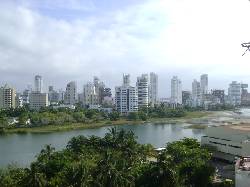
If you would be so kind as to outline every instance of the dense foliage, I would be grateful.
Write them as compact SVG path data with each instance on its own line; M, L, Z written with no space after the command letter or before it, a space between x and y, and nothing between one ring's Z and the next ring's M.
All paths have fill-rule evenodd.
M64 150L58 151L48 145L42 150L35 161L31 163L30 168L21 168L13 167L0 171L0 187L7 187L74 187L99 187L124 187L128 186L149 187L191 187L205 187L212 186L212 178L214 174L214 168L209 165L210 155L206 149L201 148L197 140L187 138L166 145L166 150L160 153L155 152L151 145L144 145L138 144L133 133L113 128L102 138L94 136L89 137L79 136L71 139Z
M61 125L79 123L83 123L87 124L90 123L94 123L104 121L115 121L124 118L128 120L141 120L145 121L149 118L166 118L181 117L185 116L185 110L181 108L176 109L172 109L164 106L159 106L157 107L150 107L145 109L141 109L140 111L131 113L127 116L122 116L116 111L109 113L101 111L90 109L85 109L78 107L74 110L62 108L60 109L44 108L39 111L34 111L30 110L26 107L18 108L14 109L0 110L0 129L6 128L21 127L32 127L50 125ZM12 124L12 125L8 122L11 118L15 118L17 122Z

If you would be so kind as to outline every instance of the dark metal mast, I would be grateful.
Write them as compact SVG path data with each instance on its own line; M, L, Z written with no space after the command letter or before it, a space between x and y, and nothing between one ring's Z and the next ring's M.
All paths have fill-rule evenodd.
M243 54L241 55L244 56L247 51L250 51L250 42L247 43L242 43L241 46L247 48Z

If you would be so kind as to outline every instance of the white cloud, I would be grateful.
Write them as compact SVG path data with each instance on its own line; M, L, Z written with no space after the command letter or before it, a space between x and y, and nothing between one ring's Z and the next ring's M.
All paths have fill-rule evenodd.
M192 79L203 73L209 73L212 85L209 87L226 87L229 82L234 79L241 81L250 81L249 71L250 65L249 61L250 53L242 57L243 50L239 44L250 41L250 27L247 23L247 19L250 15L250 5L249 1L221 0L152 0L112 12L103 12L101 17L94 14L90 16L69 20L55 18L38 11L35 7L45 6L49 4L32 4L30 0L20 4L1 4L0 13L0 83L9 82L20 88L31 82L34 75L40 73L48 84L56 84L63 88L67 81L76 80L81 84L91 79L93 75L98 75L112 87L120 84L122 72L130 73L134 78L141 73L154 71L160 74L161 95L169 95L169 89L170 77L176 74L183 80L184 88L190 88ZM71 1L71 9L78 7L85 9L86 6L78 5L79 1ZM52 7L58 9L66 9L62 3ZM89 5L93 12L96 7L90 3Z

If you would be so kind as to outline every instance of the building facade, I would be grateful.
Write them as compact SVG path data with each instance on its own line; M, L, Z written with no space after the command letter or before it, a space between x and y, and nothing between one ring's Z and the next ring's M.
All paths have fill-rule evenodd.
M64 104L70 105L74 105L77 101L77 85L75 81L72 81L68 83L66 87L66 90L64 96Z
M211 94L215 97L219 99L220 103L221 104L225 104L225 91L223 90L213 89L215 90L211 90Z
M200 76L200 83L201 91L201 95L208 94L208 75L206 74L204 74Z
M48 98L48 94L46 93L33 92L30 94L29 101L29 105L30 109L36 110L40 110L43 107L47 107L49 104Z
M128 86L123 86L119 87L116 87L115 90L115 100L116 110L120 113L124 115L126 115L131 112L137 112L138 110L138 95L136 87Z
M250 129L249 125L233 125L217 126L207 127L205 131L205 135L201 139L201 144L204 145L208 145L216 148L217 152L222 153L224 154L217 154L219 155L223 155L222 158L231 161L233 161L234 157L237 156L242 156L242 157L250 155L250 143L249 139L250 135Z
M236 106L241 105L241 83L237 83L237 81L231 81L233 82L229 84L228 93L229 100L231 105L232 105Z
M147 74L143 74L139 77L137 77L136 88L137 86L138 98L138 107L141 108L148 107L149 101L149 93L148 91L149 87L148 76Z
M35 76L34 85L34 90L32 91L42 93L43 91L43 81L42 76L38 75Z
M158 75L152 72L151 71L150 76L149 92L149 102L151 106L155 106L153 105L157 104L158 98Z
M190 91L182 91L182 104L185 106L192 106L192 95Z
M173 78L171 80L171 103L174 104L182 104L182 84L180 78L179 80L177 76L173 76Z
M83 105L86 106L99 105L99 96L96 92L97 88L96 90L95 85L96 84L89 82L88 83L84 85L83 90Z
M130 76L128 75L123 76L123 85L115 88L115 102L116 110L123 115L126 115L131 112L137 112L138 110L138 95L137 88L129 85L130 81Z
M195 78L194 81L192 83L192 104L194 107L201 106L201 89L200 82L198 82Z
M123 86L130 86L130 75L128 74L123 74Z
M58 92L54 90L53 86L49 86L49 90L48 97L50 104L57 104L59 101L59 93Z
M5 86L4 84L4 86L0 88L0 109L5 109L14 108L16 107L16 103L15 99L16 93L15 89L11 87L6 84Z

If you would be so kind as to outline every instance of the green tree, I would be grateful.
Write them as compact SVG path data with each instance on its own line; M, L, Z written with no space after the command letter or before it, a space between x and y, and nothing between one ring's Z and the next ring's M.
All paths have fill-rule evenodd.
M108 113L108 117L109 117L111 121L115 121L119 119L120 117L120 116L119 112L115 111L111 112L109 115Z
M134 121L139 119L138 113L136 112L130 112L128 115L128 119L130 120L134 120Z
M138 114L139 118L144 121L146 121L148 117L147 115L148 114L142 111L139 111Z

